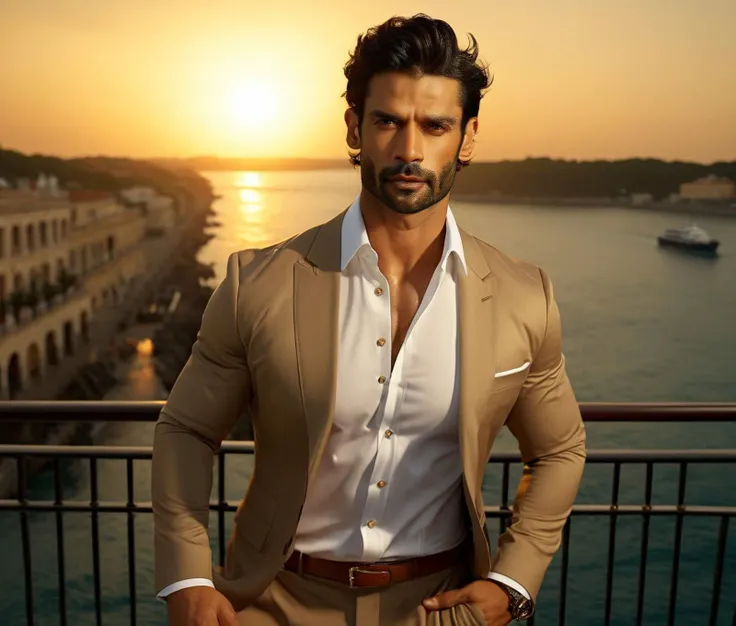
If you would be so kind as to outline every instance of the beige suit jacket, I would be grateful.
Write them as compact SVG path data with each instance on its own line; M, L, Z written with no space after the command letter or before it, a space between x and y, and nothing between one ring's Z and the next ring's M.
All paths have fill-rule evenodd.
M309 483L313 478L331 428L335 401L341 232L343 214L272 248L235 252L228 260L226 277L210 298L189 360L179 375L156 425L152 474L152 495L155 523L155 590L187 578L208 578L240 611L264 591L293 550L293 540ZM465 500L474 548L474 573L483 578L491 568L518 581L536 598L546 570L560 543L562 529L578 490L585 458L585 435L579 409L563 365L559 311L547 275L537 267L511 258L461 230L469 274L459 282L459 329L461 377L459 427ZM214 567L207 533L214 455L243 411L249 410L255 433L255 469L243 501L239 505L223 568ZM526 494L515 502L513 522L492 551L484 531L485 517L481 491L483 475L495 437L504 424L516 435L524 462L533 465L533 477ZM497 378L495 373L514 369L528 361L530 368Z

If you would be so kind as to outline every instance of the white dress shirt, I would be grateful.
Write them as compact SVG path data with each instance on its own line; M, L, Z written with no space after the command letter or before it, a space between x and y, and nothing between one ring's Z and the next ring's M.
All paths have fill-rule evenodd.
M462 473L458 431L459 361L457 285L461 275L467 271L461 237L451 209L447 209L445 242L442 256L399 351L392 371L390 288L387 280L379 270L377 254L370 244L357 197L345 216L342 227L336 404L333 425L314 480L308 490L295 538L295 550L326 559L370 562L408 558L441 552L457 546L464 540ZM191 579L172 584L159 593L159 598L187 586L213 584L205 579ZM528 598L525 588L507 577L491 572L488 576L508 584Z

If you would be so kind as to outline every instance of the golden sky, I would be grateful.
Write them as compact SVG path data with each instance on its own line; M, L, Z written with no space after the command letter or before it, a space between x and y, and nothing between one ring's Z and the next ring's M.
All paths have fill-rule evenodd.
M469 31L479 40L481 55L490 65L496 81L481 105L478 160L546 156L576 159L650 157L708 162L736 158L736 0L477 0L462 2L373 0L369 2L329 0L258 2L247 0L9 0L0 11L0 146L66 156L110 154L138 157L214 155L229 156L343 157L346 153L343 116L345 80L341 70L359 32L394 15L422 12L449 21L464 42Z

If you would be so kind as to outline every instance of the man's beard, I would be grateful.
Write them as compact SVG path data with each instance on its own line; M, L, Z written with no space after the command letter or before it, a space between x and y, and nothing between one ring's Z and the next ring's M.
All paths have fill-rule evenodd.
M403 163L382 169L377 175L374 162L369 158L362 156L361 163L361 180L363 188L394 212L404 215L416 214L434 206L448 195L454 183L457 167L457 157L443 167L439 173L423 169L419 163ZM391 189L390 177L404 176L417 178L424 182L424 187L417 190L406 190L398 188Z

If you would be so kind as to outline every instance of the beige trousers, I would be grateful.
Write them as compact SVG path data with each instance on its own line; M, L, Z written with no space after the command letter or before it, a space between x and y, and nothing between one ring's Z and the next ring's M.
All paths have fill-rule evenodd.
M381 588L358 588L352 589L345 585L283 570L254 604L238 613L238 626L485 626L483 615L478 607L465 604L444 610L427 612L422 605L422 599L440 592L461 587L471 581L465 568L456 567L417 579Z

